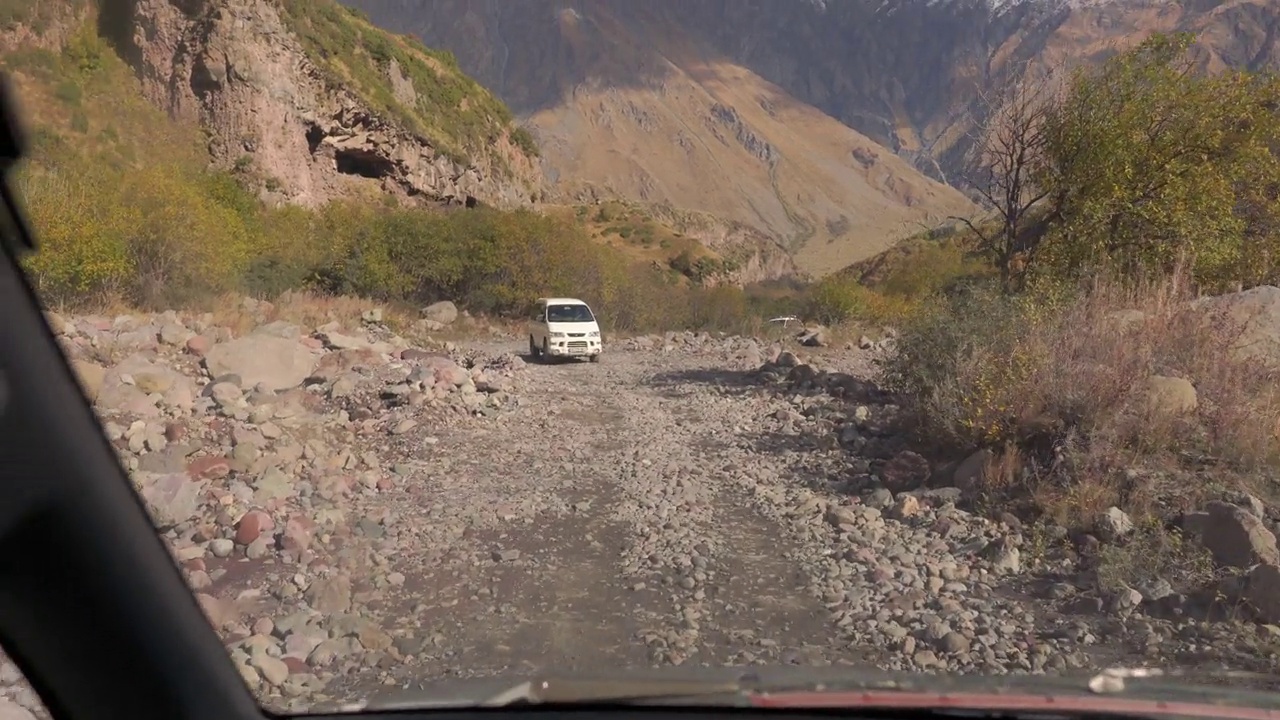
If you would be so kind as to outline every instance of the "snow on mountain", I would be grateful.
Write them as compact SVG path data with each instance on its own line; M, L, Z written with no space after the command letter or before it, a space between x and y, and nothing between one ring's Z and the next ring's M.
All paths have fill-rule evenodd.
M995 16L1016 8L1027 5L1037 5L1049 10L1059 10L1118 3L1124 0L882 0L876 12L889 14L907 5L922 3L927 7L942 8L949 6L962 6L967 8L984 5L988 7ZM825 10L827 5L832 0L808 0L819 11Z

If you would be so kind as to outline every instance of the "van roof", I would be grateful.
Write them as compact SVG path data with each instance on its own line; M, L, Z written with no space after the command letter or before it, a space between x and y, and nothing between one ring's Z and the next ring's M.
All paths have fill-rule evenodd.
M547 304L572 305L587 305L587 303L579 299L573 298L551 297L549 298L540 298L539 302Z

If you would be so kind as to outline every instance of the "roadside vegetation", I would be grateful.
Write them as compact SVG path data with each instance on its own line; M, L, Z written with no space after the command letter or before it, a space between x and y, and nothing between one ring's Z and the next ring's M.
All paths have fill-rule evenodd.
M1132 515L1139 528L1137 551L1114 551L1106 569L1119 577L1160 562L1185 565L1193 560L1171 552L1166 522L1225 490L1246 490L1270 502L1279 497L1271 479L1277 466L1280 384L1271 363L1235 351L1246 338L1247 318L1227 305L1217 314L1191 303L1198 297L1275 283L1280 272L1280 166L1274 149L1280 146L1280 80L1236 71L1207 76L1195 70L1188 53L1192 37L1155 36L1139 47L1053 83L1039 78L1032 87L1013 84L993 104L977 144L973 183L988 202L988 217L956 219L950 227L920 235L892 252L820 282L812 300L836 319L891 313L898 332L895 355L883 366L885 384L900 393L920 448L942 462L988 452L977 490L994 506L1089 531L1105 509L1116 505Z
M696 283L704 283L738 268L736 259L721 256L702 245L699 241L661 222L643 208L626 202L613 200L591 205L580 206L574 209L575 217L595 239L626 255L672 275L674 279L683 279Z

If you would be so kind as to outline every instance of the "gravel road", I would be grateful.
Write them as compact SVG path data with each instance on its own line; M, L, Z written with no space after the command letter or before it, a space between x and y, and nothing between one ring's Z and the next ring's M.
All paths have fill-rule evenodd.
M405 576L396 614L432 631L436 650L422 657L428 675L441 677L463 666L470 672L573 670L693 661L720 664L768 661L807 663L868 660L876 648L840 638L828 620L821 593L806 569L806 545L766 495L799 480L785 453L758 449L761 403L742 393L724 393L706 379L679 380L680 370L705 370L696 363L638 353L618 353L599 364L567 363L530 366L519 408L490 425L444 433L418 448L414 474L393 497L378 498L396 507L401 528L398 568ZM404 668L392 674L398 678L421 677L422 667Z
M1035 640L1034 614L1000 592L1002 555L986 561L978 551L1000 544L1001 527L957 510L941 495L916 504L839 505L838 484L848 467L846 454L813 432L812 402L771 392L749 376L758 349L731 342L721 346L612 352L602 363L531 364L524 369L519 406L489 422L432 434L411 450L413 473L392 492L376 496L378 509L395 513L384 550L397 575L394 589L368 605L382 631L415 639L401 646L414 660L383 671L358 672L329 689L342 696L360 696L378 683L411 686L422 679L518 671L566 671L671 664L833 663L905 668L1015 670L1083 662ZM865 373L868 358L852 350L840 360Z
M373 320L352 331L330 324L313 330L271 321L238 338L201 320L164 315L128 319L58 318L54 325L161 532L238 668L266 706L281 709L321 708L445 678L506 673L592 671L668 665L835 664L917 672L1056 673L1122 663L1255 668L1274 665L1275 649L1247 623L1157 617L1172 595L1143 588L1103 594L1076 567L1070 547L1033 547L1032 533L1006 513L999 521L967 512L959 489L926 480L935 469L907 449L889 401L871 386L872 350L784 350L751 339L687 333L614 342L602 363L527 363L518 340L422 350ZM0 702L41 714L38 703L8 665L0 664Z

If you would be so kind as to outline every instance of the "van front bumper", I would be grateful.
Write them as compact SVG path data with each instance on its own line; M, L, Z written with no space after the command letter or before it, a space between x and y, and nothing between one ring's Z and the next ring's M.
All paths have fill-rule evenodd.
M546 354L556 357L589 357L601 354L603 349L600 340L596 338L589 339L557 339L549 341L546 350Z

